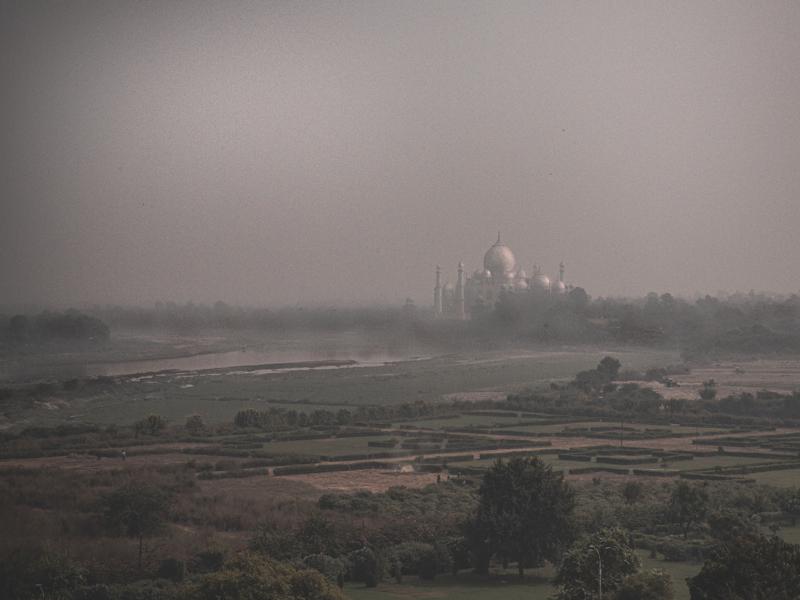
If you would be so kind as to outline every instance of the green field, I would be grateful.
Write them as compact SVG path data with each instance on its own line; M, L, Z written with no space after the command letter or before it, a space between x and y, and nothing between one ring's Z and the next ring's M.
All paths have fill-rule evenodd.
M419 581L416 577L405 577L402 584L382 582L377 588L367 588L360 585L351 585L346 587L346 595L354 600L391 600L423 598L435 598L452 599L467 598L477 600L548 600L557 590L547 579L552 576L552 570L541 570L541 575L537 577L537 571L530 570L525 582L520 583L515 573L509 572L503 575L496 574L489 578L475 575L468 572L461 572L457 576L447 575L439 575L434 582Z
M637 552L641 561L643 569L659 569L669 573L672 579L675 595L674 600L689 600L690 596L688 587L686 583L686 579L697 575L703 564L684 562L676 562L650 558L648 553L644 551Z
M230 422L238 410L301 403L305 411L313 405L335 408L354 405L395 404L423 400L436 403L446 397L469 399L474 392L510 393L546 385L552 381L571 379L578 371L594 367L605 354L615 355L626 368L642 368L676 362L679 358L674 352L647 350L609 352L582 348L560 352L477 353L473 355L450 355L371 367L302 371L257 375L238 372L221 373L167 374L153 378L116 377L113 384L85 385L74 391L65 391L56 381L52 391L34 402L26 402L6 407L7 419L16 426L53 425L65 422L90 422L102 424L123 424L133 422L150 414L158 414L170 421L181 422L189 415L200 414L207 423ZM478 418L480 423L506 418Z
M778 530L777 535L785 541L789 543L796 544L800 544L800 525L794 525L796 526L782 527ZM763 533L766 535L771 535L772 532L766 529Z

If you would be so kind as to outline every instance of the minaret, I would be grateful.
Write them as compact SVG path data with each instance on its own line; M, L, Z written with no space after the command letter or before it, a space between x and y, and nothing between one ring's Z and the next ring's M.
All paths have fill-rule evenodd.
M564 282L564 278L565 266L563 262L564 261L562 261L559 266L559 282L562 283Z
M436 279L434 291L434 312L435 316L440 317L443 311L442 302L441 270L437 264L436 271Z
M459 262L458 269L458 277L455 292L456 317L462 320L466 318L465 307L464 281L463 276L463 262Z

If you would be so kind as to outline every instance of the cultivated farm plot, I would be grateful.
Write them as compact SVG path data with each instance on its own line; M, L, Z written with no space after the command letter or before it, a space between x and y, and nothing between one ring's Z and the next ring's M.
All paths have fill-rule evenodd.
M713 473L717 468L744 467L759 465L775 466L776 471L767 471L759 473L746 473L737 476L764 482L779 481L782 486L791 485L791 480L800 483L800 470L778 470L787 459L775 459L755 457L743 457L714 453L685 460L667 460L663 462L658 454L647 454L645 449L641 454L627 454L614 455L612 451L603 451L601 456L593 456L591 461L568 459L563 454L570 452L565 450L561 455L547 453L538 455L533 450L528 456L537 455L539 459L557 471L561 471L569 476L572 469L605 468L628 470L643 469L650 471L666 470L672 472L691 472L700 471ZM448 463L451 469L465 468L471 470L486 470L493 464L494 458L489 455L482 455L481 459ZM613 459L629 460L631 464L614 464ZM609 476L600 471L591 475L602 478ZM576 448L577 453L584 454L588 451L584 448ZM650 462L656 458L659 462ZM636 464L638 459L642 464Z
M778 465L786 461L779 459L774 459L750 457L740 457L714 453L703 457L697 456L691 460L669 462L669 468L684 471L712 470L718 467L722 468L740 466L744 466L768 463ZM747 478L751 478L754 474L747 474Z

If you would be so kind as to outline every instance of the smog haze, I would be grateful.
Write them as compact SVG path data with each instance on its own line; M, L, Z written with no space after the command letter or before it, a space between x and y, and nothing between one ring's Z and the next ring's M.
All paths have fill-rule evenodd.
M250 2L19 2L3 2L0 11L0 111L4 124L0 153L0 278L3 304L76 305L87 303L147 304L159 300L236 303L263 306L400 304L407 296L430 305L436 264L452 275L460 259L472 273L500 231L525 270L536 263L552 274L564 260L569 282L584 287L592 296L761 290L796 293L800 214L800 4L793 2L418 2L274 3Z

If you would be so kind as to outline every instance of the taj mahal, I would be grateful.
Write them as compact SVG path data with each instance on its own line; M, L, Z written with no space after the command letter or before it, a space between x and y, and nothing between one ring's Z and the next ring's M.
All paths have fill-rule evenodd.
M497 241L486 251L483 261L483 269L474 271L473 275L465 277L463 262L459 262L455 286L449 282L442 284L442 273L440 267L436 266L434 294L434 314L438 317L461 319L468 319L479 312L491 309L503 293L527 294L533 297L539 297L565 295L570 288L564 282L565 267L563 261L559 266L558 279L554 281L542 272L539 266L534 265L530 277L518 264L512 250L502 242L498 232Z

